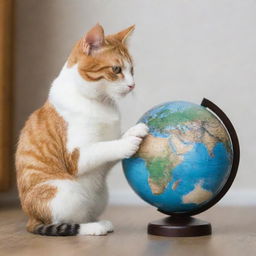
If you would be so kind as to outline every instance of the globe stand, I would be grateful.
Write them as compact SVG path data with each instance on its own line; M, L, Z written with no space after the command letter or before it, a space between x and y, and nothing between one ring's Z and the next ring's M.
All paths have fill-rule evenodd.
M202 236L211 235L212 231L210 223L190 216L172 216L164 218L163 218L159 220L151 222L148 225L148 234L160 236L177 237L183 237Z
M177 213L158 211L171 216L155 221L148 223L148 234L162 236L177 237L181 237L200 236L209 235L212 233L211 224L202 220L190 216L195 215L205 211L212 207L214 205L224 196L231 186L234 180L237 173L240 157L240 152L239 141L234 127L229 119L223 111L219 107L209 100L204 98L201 105L207 108L213 112L222 122L226 128L229 134L230 138L232 142L233 150L233 162L229 177L228 178L226 183L219 193L210 201L204 205L194 210L187 212L183 212Z

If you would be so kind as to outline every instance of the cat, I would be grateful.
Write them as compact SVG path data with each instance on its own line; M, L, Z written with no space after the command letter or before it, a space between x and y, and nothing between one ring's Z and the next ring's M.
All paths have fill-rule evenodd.
M28 215L27 229L30 233L53 236L88 235L105 235L114 230L111 222L107 220L97 220L107 205L108 196L106 178L112 166L121 159L131 157L138 149L143 139L148 133L148 127L144 124L140 123L132 127L121 136L120 129L120 114L117 104L118 99L122 98L134 89L133 62L127 48L127 40L134 29L134 25L113 35L104 36L104 31L101 25L97 24L77 42L60 73L52 83L47 101L42 107L31 114L20 134L16 154L17 185L23 211Z

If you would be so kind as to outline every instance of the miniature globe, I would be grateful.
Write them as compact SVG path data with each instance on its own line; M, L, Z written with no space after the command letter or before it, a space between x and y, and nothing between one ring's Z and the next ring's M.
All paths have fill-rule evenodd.
M149 133L144 139L139 149L135 155L128 159L124 159L122 163L125 175L129 183L133 189L143 200L156 207L161 211L170 214L189 213L197 210L215 198L227 182L230 174L233 160L233 149L230 137L225 127L216 115L203 106L187 102L179 101L161 104L155 107L144 114L138 122L145 123L149 128Z

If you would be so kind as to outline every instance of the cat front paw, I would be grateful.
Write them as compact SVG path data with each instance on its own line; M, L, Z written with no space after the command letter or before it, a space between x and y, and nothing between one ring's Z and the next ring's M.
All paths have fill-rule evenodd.
M105 227L107 230L107 232L113 232L114 230L114 228L112 222L107 220L102 220L98 222L101 223L104 227L105 225Z
M147 125L143 123L140 123L136 125L127 130L123 136L123 138L130 136L134 136L142 138L146 136L148 133L149 129Z
M142 141L142 138L134 136L125 136L121 141L121 145L120 149L121 155L121 159L125 158L129 158L137 152Z
M103 221L89 223L81 224L80 225L79 234L82 235L94 235L96 236L105 235L110 232L113 232L113 226L111 222L106 220L101 220Z

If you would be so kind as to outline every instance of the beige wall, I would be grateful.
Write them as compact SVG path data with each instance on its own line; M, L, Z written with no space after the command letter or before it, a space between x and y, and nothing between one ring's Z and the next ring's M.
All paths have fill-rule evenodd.
M106 33L112 33L135 23L137 27L131 42L131 49L136 63L135 67L137 87L135 96L130 96L121 103L124 129L134 124L139 117L149 108L156 104L172 100L186 100L199 103L203 97L207 97L223 108L233 122L240 137L242 156L239 172L233 189L254 189L256 177L256 159L255 155L256 125L255 99L256 93L256 35L255 31L256 23L256 1L250 0L196 0L192 1L182 0L164 0L160 1L152 0L71 0L16 0L16 33L15 50L16 54L15 135L19 131L29 113L40 106L45 101L50 84L61 68L73 44L86 30L99 21L105 28ZM121 166L119 164L112 173L110 179L111 191L121 190L127 192L128 186L122 174Z

